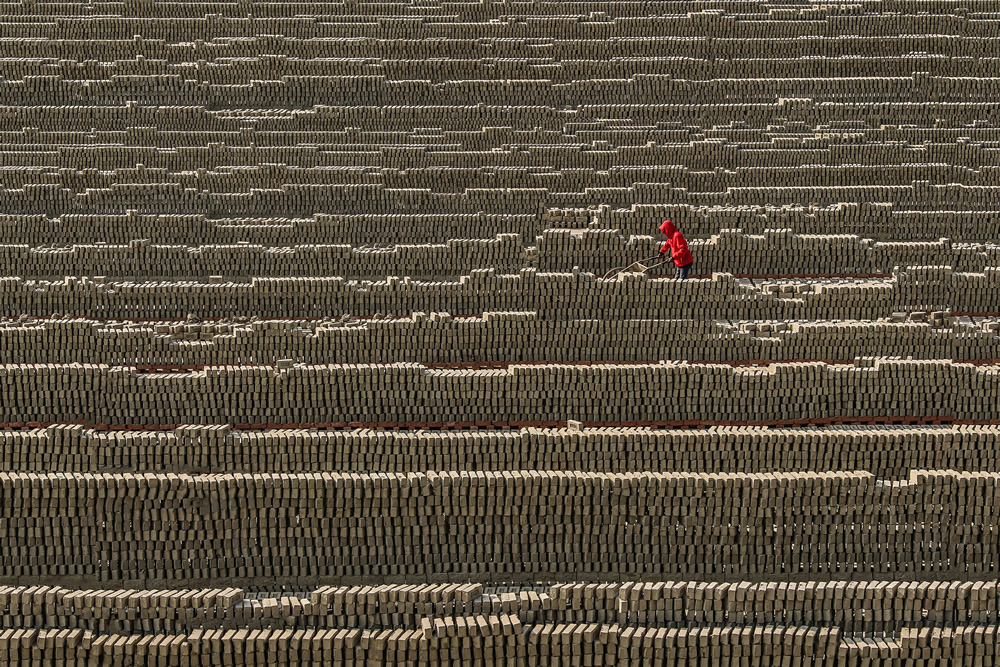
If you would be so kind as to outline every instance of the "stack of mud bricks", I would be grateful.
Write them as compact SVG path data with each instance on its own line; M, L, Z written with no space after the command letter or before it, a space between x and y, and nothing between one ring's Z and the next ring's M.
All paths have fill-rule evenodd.
M645 577L661 579L884 578L983 577L992 572L1000 514L998 473L913 471L905 481L883 481L866 472L792 473L626 473L553 472L532 470L495 472L237 474L191 476L178 474L0 473L1 529L8 535L16 530L36 537L31 540L5 541L0 579L28 584L71 581L103 586L252 585L307 586L322 581L579 581ZM350 536L365 534L363 544Z
M392 276L376 281L347 280L341 277L274 278L137 281L67 276L59 281L27 280L13 276L0 278L4 317L45 316L68 312L86 316L125 319L197 317L320 317L334 314L407 316L415 312L443 311L464 316L501 311L534 311L546 319L877 319L901 310L941 310L949 307L956 312L1000 313L1000 267L988 267L981 273L957 273L946 267L911 267L884 278L837 280L819 278L761 283L723 273L701 280L678 281L652 278L640 273L624 273L611 280L586 272L546 273L530 268L515 274L499 274L494 269L476 270L457 279L422 281Z
M598 214L597 227L619 230L625 236L650 236L664 219L671 219L687 236L702 239L736 230L744 234L764 235L768 229L791 229L793 234L809 235L848 234L883 242L918 242L912 250L927 248L924 244L943 238L951 239L954 252L956 242L984 244L986 253L991 253L987 246L996 243L995 231L990 228L989 211L916 210L889 203L859 202L846 202L822 206L789 205L785 206L761 205L742 206L724 205L701 207L684 204L636 204L623 209L602 209ZM886 247L886 252L899 252L899 248ZM878 130L865 129L865 137Z
M997 582L901 582L703 583L667 581L654 584L632 583L555 586L550 589L494 594L475 584L447 585L323 587L304 597L246 596L241 589L136 590L132 591L80 590L44 586L0 588L0 656L6 664L99 665L216 665L225 660L242 665L338 665L342 664L471 665L483 662L511 665L587 664L596 665L647 664L869 664L878 659L924 664L967 660L986 665L997 664Z
M724 229L706 239L690 238L689 246L697 261L695 273L705 275L725 271L737 274L760 275L795 274L818 275L847 274L853 275L888 274L899 266L946 265L959 272L983 272L987 267L1000 265L1000 247L996 244L952 243L947 239L932 241L881 242L846 234L794 234L791 228L769 229L758 235L747 234L737 229ZM601 274L629 265L638 260L657 256L664 237L656 238L648 235L624 237L617 230L593 228L579 231L553 229L545 231L537 241L539 269L543 271L570 271L574 266ZM649 269L652 273L669 274L672 264L665 267Z
M203 279L207 277L232 278L336 275L351 279L383 280L389 275L404 275L414 279L430 279L468 274L472 270L492 268L501 273L517 272L523 264L523 251L518 234L502 234L493 239L453 239L441 244L406 245L377 249L356 248L346 245L301 245L290 248L279 248L250 244L195 246L150 244L147 240L132 242L128 245L75 245L66 249L31 248L21 245L0 245L0 275L16 275L23 278L60 279L64 276L111 274L132 279L154 279L162 277Z
M455 318L446 313L414 313L408 317L350 318L307 320L108 322L82 318L0 320L0 343L7 363L97 363L169 366L272 364L281 359L305 364L422 362L452 364L538 362L634 362L676 358L692 361L844 361L866 356L884 356L887 350L900 357L984 361L1000 359L1000 318L957 316L946 310L895 313L879 320L808 321L770 320L733 321L711 320L546 320L534 312L486 312L482 316Z
M664 219L672 219L691 241L697 241L700 258L714 235L720 247L781 241L775 230L790 229L793 235L807 235L788 242L805 247L824 235L847 245L848 259L870 255L879 265L948 264L960 271L982 270L980 262L996 266L996 239L988 211L918 210L866 203L833 205L825 207L699 207L691 205L631 205L624 209L593 211L588 218L531 214L491 213L420 214L416 213L312 213L292 219L275 219L268 225L257 219L212 219L201 213L185 214L91 214L67 213L60 216L0 214L0 243L22 246L21 253L33 246L106 243L110 245L128 245L137 238L163 245L248 243L268 245L327 244L348 243L355 247L374 243L385 246L401 243L445 243L454 238L491 239L500 234L518 234L526 242L540 236L539 242L551 248L547 261L564 261L565 243L576 243L581 253L592 241L586 236L567 239L552 229L564 226L606 234L617 230L631 244L655 243L657 228ZM608 250L612 252L614 240L599 236ZM875 240L863 254L862 239ZM843 235L858 236L857 246ZM822 256L812 256L813 261L828 261ZM548 213L558 213L563 209L549 209ZM742 256L735 265L748 261Z
M96 431L80 426L60 426L0 431L0 472L114 473L119 472L190 473L212 471L239 473L415 473L429 470L478 471L581 470L606 473L687 471L701 473L834 472L840 470L866 470L880 479L902 480L915 468L1000 473L1000 426L829 427L805 430L746 426L720 427L710 430L667 430L643 428L569 428L466 431L394 431L364 428L346 430L286 429L243 431L220 425L180 427L171 431Z
M147 253L156 245L181 246L193 244L223 246L241 244L252 246L334 245L347 243L354 247L369 245L390 246L397 244L446 244L454 239L474 238L481 244L500 235L516 234L525 241L533 239L547 229L560 224L537 214L479 213L428 214L397 212L386 214L359 212L338 214L314 213L291 219L273 220L266 224L260 219L215 219L198 212L187 215L169 214L144 214L131 210L124 214L94 214L66 213L60 216L0 214L0 242L22 247L15 252L28 253L31 246L60 245L128 245L137 238L148 240Z
M652 364L516 365L494 370L428 369L419 364L299 365L280 363L275 367L221 366L186 372L140 373L133 367L81 364L4 365L0 370L0 424L83 423L107 426L205 424L267 425L284 424L381 424L421 426L428 423L513 426L579 420L595 425L649 425L672 422L757 422L770 424L806 420L819 424L834 419L914 418L964 420L998 420L999 367L943 361L901 361L858 357L853 364L794 363L752 367L674 362Z

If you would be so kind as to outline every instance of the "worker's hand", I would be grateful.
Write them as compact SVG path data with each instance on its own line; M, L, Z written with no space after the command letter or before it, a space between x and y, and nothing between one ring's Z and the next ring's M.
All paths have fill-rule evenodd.
M664 258L665 252L664 250L660 250L658 254L660 259Z

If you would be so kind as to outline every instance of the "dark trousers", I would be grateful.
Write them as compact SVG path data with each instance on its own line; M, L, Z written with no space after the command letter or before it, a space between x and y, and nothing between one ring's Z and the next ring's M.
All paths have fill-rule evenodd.
M684 280L688 279L693 262L681 267L675 267L674 280Z

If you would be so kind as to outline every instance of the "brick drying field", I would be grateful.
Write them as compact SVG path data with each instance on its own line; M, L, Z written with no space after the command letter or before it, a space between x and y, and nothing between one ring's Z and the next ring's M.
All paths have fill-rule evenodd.
M434 665L1000 666L1000 64L995 0L761 0L196 2L17 0L0 6L0 663L25 666ZM672 266L652 266L668 217L687 237L696 262L689 281L671 281ZM650 271L620 270L642 260Z

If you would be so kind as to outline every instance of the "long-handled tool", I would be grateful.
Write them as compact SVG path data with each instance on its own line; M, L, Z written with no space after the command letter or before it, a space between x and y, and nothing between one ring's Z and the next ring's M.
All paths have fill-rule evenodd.
M643 273L653 268L663 265L670 261L669 259L657 263L650 266L646 266L642 263L653 260L660 259L660 255L655 256L639 260L628 265L614 268L602 277L602 278L606 279L614 274L622 272L626 269L633 267L637 267L637 272Z

